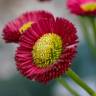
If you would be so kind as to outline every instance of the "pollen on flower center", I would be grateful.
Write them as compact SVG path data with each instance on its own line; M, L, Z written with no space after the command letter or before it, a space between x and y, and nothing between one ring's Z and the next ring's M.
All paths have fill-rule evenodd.
M43 35L40 39L39 38L33 47L32 53L34 62L37 66L43 68L41 67L46 67L51 64L55 63L57 59L59 59L60 56L62 51L62 42L61 37L53 33L50 33Z
M19 31L21 34L29 28L30 28L33 23L34 22L29 21L31 22L28 22L21 26L21 29L20 27Z
M81 5L81 9L85 11L92 11L96 10L96 3L92 2L93 3L86 3Z

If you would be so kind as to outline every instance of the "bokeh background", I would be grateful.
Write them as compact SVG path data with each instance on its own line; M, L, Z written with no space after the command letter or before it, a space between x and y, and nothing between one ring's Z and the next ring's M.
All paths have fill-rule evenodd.
M56 16L67 18L69 20L75 25L78 31L79 40L78 53L76 57L73 62L72 69L89 85L95 90L96 90L96 57L93 57L86 43L83 38L82 31L80 28L80 26L79 21L77 17L69 13L69 12L66 6L66 0L55 0L43 2L39 2L38 0L0 0L0 96L72 96L70 93L57 82L54 80L50 82L46 85L41 84L28 80L20 75L18 71L16 69L14 57L16 48L19 45L13 44L5 44L5 43L2 38L2 30L5 24L9 21L15 18L21 14L21 13L32 10L44 10L48 11L52 13ZM64 75L64 77L69 82L70 86L82 95L79 96L89 96L85 91L78 86L70 79Z

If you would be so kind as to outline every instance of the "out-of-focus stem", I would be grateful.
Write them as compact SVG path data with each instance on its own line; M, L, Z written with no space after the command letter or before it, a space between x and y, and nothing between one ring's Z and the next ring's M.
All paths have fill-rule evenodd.
M64 89L65 88L74 96L81 96L68 84L64 78L58 78L57 80L63 87L64 85Z
M89 17L90 22L92 26L93 32L94 40L96 43L96 26L95 17ZM96 47L96 44L93 45Z
M93 55L96 56L96 50L93 43L92 42L92 38L91 40L90 35L88 29L88 25L87 27L85 23L87 22L84 20L84 17L79 17L79 19L83 33L83 35L89 47L90 48Z

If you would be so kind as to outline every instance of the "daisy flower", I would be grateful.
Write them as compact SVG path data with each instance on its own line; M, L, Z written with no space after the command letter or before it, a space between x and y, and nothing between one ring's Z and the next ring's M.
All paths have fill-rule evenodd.
M4 40L8 43L9 43L13 42L11 43L15 42L13 43L18 43L19 40L21 36L27 29L31 27L31 25L32 25L37 22L39 21L37 20L44 19L53 19L53 18L52 14L44 11L30 11L32 12L27 12L23 14L14 20L11 21L7 24L6 25L3 30L3 36Z
M43 20L38 21L38 23L33 24L33 26L28 29L20 39L20 45L17 50L16 53L16 58L15 56L17 68L23 76L27 77L28 78L33 81L35 80L36 81L43 83L47 83L47 82L60 76L66 71L67 71L71 64L74 56L75 56L76 52L76 48L78 40L78 38L76 34L76 30L72 23L71 24L68 20L60 18L57 17L57 18L53 20L51 19L46 20L42 19Z
M91 16L92 16L96 15L96 0L68 0L67 3L67 5L69 9L71 12L72 13L78 15Z

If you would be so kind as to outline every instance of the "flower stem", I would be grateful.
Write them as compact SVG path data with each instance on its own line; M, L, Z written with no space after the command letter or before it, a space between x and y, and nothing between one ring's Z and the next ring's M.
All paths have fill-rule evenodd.
M96 96L96 94L93 90L93 89L90 88L86 83L82 81L76 73L70 69L68 69L68 71L66 73L68 76L80 86L84 89L86 89L84 90L90 94L90 96Z
M96 50L93 44L92 43L92 39L91 41L90 35L88 31L88 26L86 26L85 22L86 24L84 17L79 17L79 21L80 21L83 33L83 35L88 45L91 50L91 51L95 57L96 55Z
M64 78L58 78L57 81L65 87L63 88L65 88L74 96L81 96L68 84Z
M96 26L95 17L89 17L90 21L92 25L93 32L94 38L95 43L96 41Z

